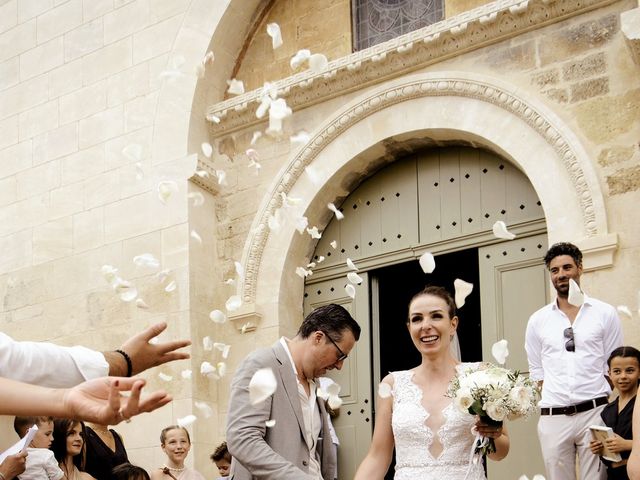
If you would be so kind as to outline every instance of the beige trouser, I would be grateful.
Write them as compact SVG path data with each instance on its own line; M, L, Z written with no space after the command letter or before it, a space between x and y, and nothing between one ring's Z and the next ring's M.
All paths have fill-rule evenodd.
M587 411L570 416L564 415L541 415L538 425L538 434L547 475L547 480L574 480L578 478L576 468L577 462L581 480L606 480L606 467L600 463L600 457L592 453L588 447L591 440L590 425L604 425L600 415L605 405L603 405Z

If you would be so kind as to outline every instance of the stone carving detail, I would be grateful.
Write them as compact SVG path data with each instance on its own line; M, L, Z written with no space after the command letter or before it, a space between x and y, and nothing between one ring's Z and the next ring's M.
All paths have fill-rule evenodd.
M621 29L624 35L627 45L636 64L640 66L640 7L621 13Z
M487 83L460 78L412 80L385 90L363 100L342 113L312 138L305 147L291 160L287 169L282 175L278 184L271 193L271 197L265 209L259 213L260 217L259 223L250 235L248 254L245 267L245 279L242 293L246 304L254 301L258 270L269 233L268 219L281 204L280 192L288 193L309 164L313 161L326 146L354 124L372 114L395 104L417 98L428 96L451 96L471 98L494 104L523 120L552 146L562 161L580 201L583 213L583 222L587 236L592 237L598 234L592 196L581 167L571 147L556 128L530 105L516 96Z
M607 4L610 0L498 0L423 28L330 62L324 71L316 73L307 70L275 82L281 97L286 98L288 105L295 110L414 71L452 56L464 53L582 13ZM220 123L209 121L211 133L216 137L259 122L255 115L263 89L257 89L208 107L207 118L214 115L222 119Z

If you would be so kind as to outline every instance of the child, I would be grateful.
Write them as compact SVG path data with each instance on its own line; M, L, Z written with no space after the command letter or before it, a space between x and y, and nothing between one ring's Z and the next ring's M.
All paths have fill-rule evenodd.
M189 452L191 445L188 431L184 428L177 425L172 425L162 430L160 437L162 449L167 456L167 460L166 464L152 472L150 476L151 480L167 480L171 479L178 480L204 480L204 478L200 473L185 466L184 462Z
M226 442L222 442L216 449L210 458L216 465L218 469L220 476L217 480L224 480L228 478L231 462L231 456L228 451Z
M601 416L605 424L613 429L614 436L605 441L606 446L611 452L618 453L622 456L622 461L615 463L602 459L603 463L607 466L607 479L612 480L628 480L626 464L632 447L632 419L640 374L640 351L632 347L624 346L616 349L612 352L607 362L609 367L609 377L620 395L603 409ZM601 454L603 449L602 442L593 440L590 444L591 451L595 454Z
M142 467L135 466L129 463L123 463L113 468L111 475L111 480L151 480L148 474Z
M53 453L49 448L53 440L53 417L24 417L16 416L14 422L14 429L21 439L33 425L37 425L38 430L28 448L27 447L26 470L18 477L22 480L60 480L64 475L62 471L59 467Z

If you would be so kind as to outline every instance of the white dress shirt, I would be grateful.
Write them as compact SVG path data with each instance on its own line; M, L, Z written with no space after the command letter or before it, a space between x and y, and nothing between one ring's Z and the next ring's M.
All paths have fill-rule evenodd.
M26 467L24 472L17 477L21 480L59 480L64 477L64 473L60 468L56 459L55 459L53 451L45 448L27 448Z
M566 314L559 309L555 301L531 315L526 329L525 346L528 358L530 378L535 381L544 380L540 407L559 407L572 405L609 394L611 389L604 376L608 370L606 362L611 352L623 344L621 324L615 308L608 304L585 295L585 299L572 325ZM564 335L564 330L569 327L573 328L575 352L566 351L565 344L568 340Z
M103 354L81 346L69 347L62 347L50 343L38 342L18 342L0 331L0 376L11 379L42 386L57 388L74 386L86 380L108 375L109 366Z

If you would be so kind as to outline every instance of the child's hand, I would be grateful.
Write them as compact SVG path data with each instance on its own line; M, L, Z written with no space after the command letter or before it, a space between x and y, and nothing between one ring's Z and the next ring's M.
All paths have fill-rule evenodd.
M589 447L590 447L592 453L596 455L600 455L601 454L603 449L603 445L601 441L592 440L590 443Z
M605 442L606 447L613 453L618 453L624 451L631 450L630 441L625 439L618 435L614 433L614 437L606 439Z

